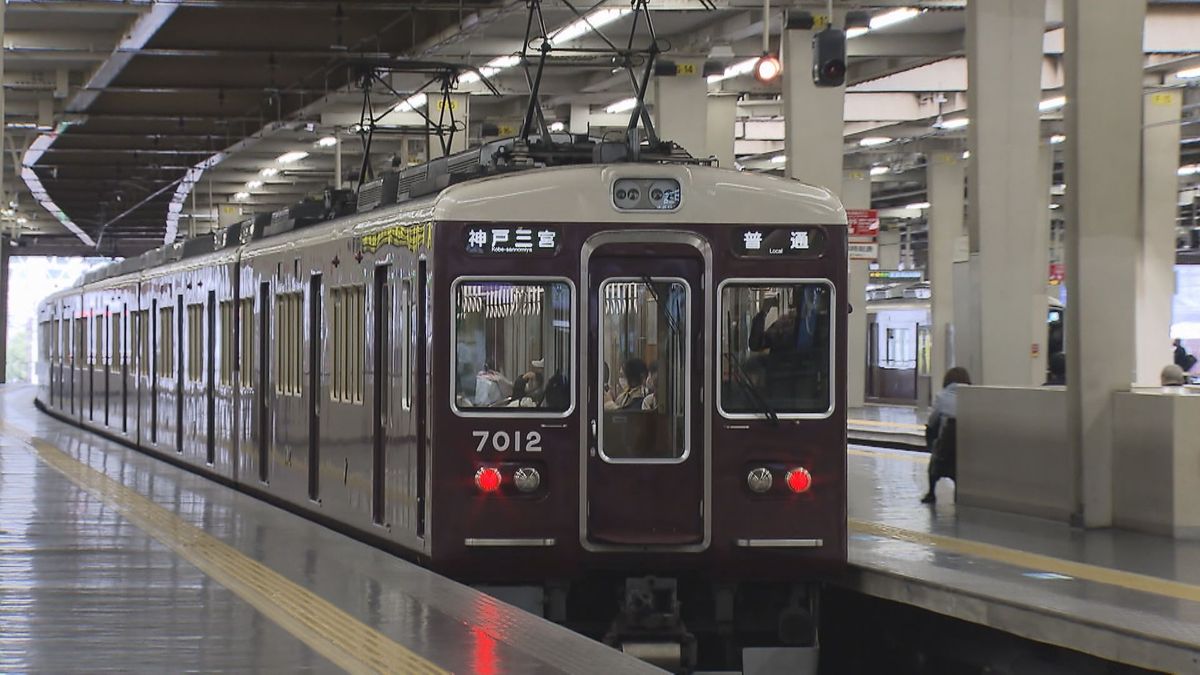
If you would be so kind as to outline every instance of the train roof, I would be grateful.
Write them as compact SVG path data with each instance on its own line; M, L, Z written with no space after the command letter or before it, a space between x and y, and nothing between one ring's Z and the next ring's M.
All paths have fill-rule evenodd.
M401 222L417 220L468 221L581 222L580 213L596 214L585 222L644 224L648 222L670 224L745 223L748 203L753 202L753 223L845 225L845 212L836 196L823 188L767 175L719 169L691 158L675 145L641 162L597 163L607 144L578 139L541 145L539 154L511 139L501 139L467 151L388 174L363 185L357 194L343 190L327 190L322 198L311 198L275 213L258 214L213 233L167 245L88 272L67 291L151 270L167 270L212 262L241 254L251 256L346 232L364 233ZM671 212L621 211L613 205L610 187L618 178L670 178L680 181L681 205Z

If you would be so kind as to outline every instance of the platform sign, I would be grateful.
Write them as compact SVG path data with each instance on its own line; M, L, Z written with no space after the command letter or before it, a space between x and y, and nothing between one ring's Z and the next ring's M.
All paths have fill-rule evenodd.
M853 237L875 237L878 233L880 226L878 211L874 209L847 209L846 213L848 222L849 234Z
M545 226L506 226L481 225L464 228L464 250L471 255L481 255L552 256L558 254L560 243L560 233L558 228Z
M737 255L745 257L804 257L815 258L824 253L826 244L824 231L817 228L776 227L748 227L736 229L732 234L731 249Z
M852 242L848 243L848 252L850 260L876 260L878 257L878 244L874 242Z

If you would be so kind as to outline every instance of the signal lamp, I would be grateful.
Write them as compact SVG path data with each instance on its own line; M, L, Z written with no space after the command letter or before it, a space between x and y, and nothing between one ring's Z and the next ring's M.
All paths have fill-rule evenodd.
M809 490L812 484L812 478L810 473L804 467L797 467L788 471L785 477L786 484L791 491L798 494Z
M540 484L540 474L534 467L522 467L517 469L513 476L513 483L518 490L524 493L528 493L536 491Z
M479 490L485 493L494 493L499 489L502 481L502 476L499 470L493 467L482 467L477 470L474 477L474 481Z
M747 485L751 491L760 494L764 493L770 490L773 484L773 477L770 470L765 467L756 467L750 471L747 477Z
M779 77L782 72L783 67L781 62L778 57L770 53L766 53L755 62L754 71L754 75L756 79L763 83L770 83Z
M813 80L815 85L821 87L838 87L844 85L846 72L846 34L842 31L831 27L813 35Z

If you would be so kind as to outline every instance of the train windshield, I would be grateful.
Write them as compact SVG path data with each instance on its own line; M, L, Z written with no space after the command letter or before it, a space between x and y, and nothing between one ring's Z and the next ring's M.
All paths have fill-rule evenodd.
M681 279L644 278L635 279L610 279L601 285L600 364L603 418L600 452L606 461L683 461L688 453L687 433L689 349L688 340L688 285Z
M454 338L455 408L460 411L525 414L551 413L564 414L571 408L572 291L568 282L549 280L472 280L457 282L455 293L455 333Z
M720 294L721 376L719 399L721 412L728 417L826 416L832 412L832 286L824 280L800 283L730 282L723 284Z

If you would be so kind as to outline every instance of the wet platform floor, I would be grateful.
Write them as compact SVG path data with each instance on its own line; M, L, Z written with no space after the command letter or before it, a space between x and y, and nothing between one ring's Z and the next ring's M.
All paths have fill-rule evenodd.
M850 408L848 415L848 427L849 437L852 443L879 444L906 449L920 449L925 447L925 423L928 417L928 409L904 405L867 403L860 407Z

